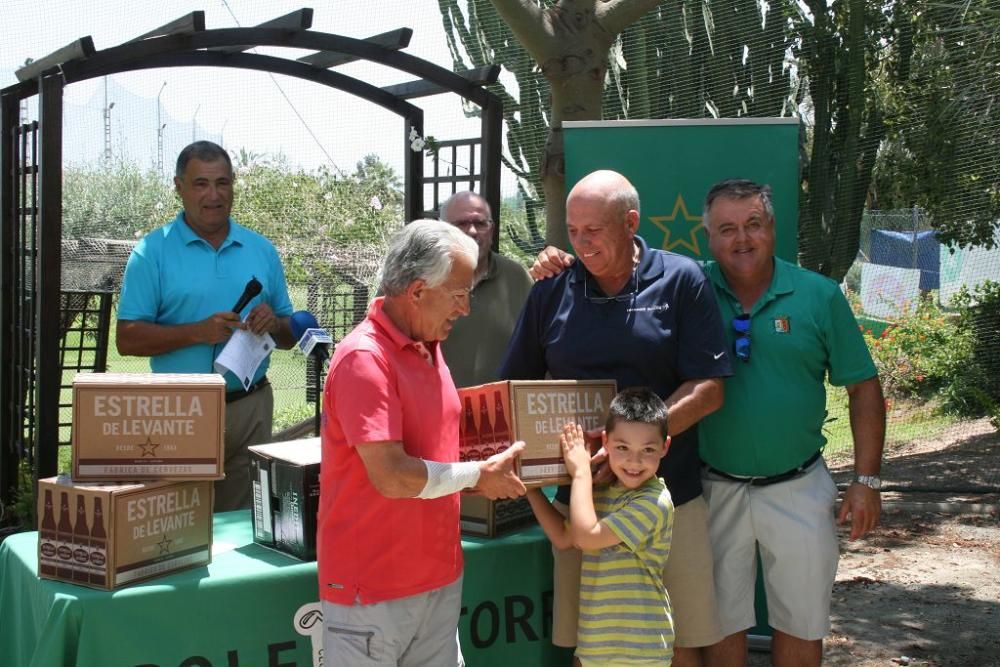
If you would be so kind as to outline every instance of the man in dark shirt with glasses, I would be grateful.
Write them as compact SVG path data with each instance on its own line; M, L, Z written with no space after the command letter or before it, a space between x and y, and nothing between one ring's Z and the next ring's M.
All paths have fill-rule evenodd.
M567 230L578 259L556 277L535 283L521 314L499 374L504 379L562 379L613 378L620 389L648 385L667 403L672 444L657 473L664 478L676 507L673 544L663 578L673 606L676 636L673 666L680 667L701 664L699 648L713 644L722 638L715 606L712 561L707 531L707 510L702 499L696 423L721 405L723 378L732 373L715 294L698 265L688 257L649 248L638 235L640 198L625 176L612 171L597 171L581 179L567 197ZM555 552L553 643L565 646L575 646L580 551L572 549ZM561 489L556 501L569 505L568 487Z
M492 249L495 223L488 202L481 196L468 190L454 194L440 205L439 218L459 228L477 243L479 254L468 316L456 321L450 335L441 345L456 387L464 387L496 381L496 371L506 348L519 313L532 285L532 281L525 268L514 260L502 256Z

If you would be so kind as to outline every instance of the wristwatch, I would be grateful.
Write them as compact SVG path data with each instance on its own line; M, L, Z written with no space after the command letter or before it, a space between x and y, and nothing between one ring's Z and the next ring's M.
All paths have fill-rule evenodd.
M879 476L875 475L857 475L854 480L854 481L877 491L881 489L882 482Z

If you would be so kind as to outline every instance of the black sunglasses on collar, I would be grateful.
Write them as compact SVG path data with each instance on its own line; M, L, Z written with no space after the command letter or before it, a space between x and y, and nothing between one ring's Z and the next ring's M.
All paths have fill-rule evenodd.
M749 313L744 313L739 315L732 320L732 325L737 334L734 343L734 352L737 358L745 363L750 360L751 352L751 343L750 332L751 322Z
M614 302L630 302L636 297L638 290L638 279L637 272L633 270L631 281L633 284L633 288L631 291L613 296L609 296L589 295L589 290L588 285L589 281L586 277L584 280L584 296L586 300L592 303L599 304Z

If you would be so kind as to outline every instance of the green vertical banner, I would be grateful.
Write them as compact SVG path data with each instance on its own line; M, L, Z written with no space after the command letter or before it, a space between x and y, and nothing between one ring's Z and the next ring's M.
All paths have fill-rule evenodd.
M599 169L610 169L625 175L639 191L641 205L639 233L650 246L704 260L711 257L702 221L704 198L711 186L724 179L743 178L772 186L776 228L775 255L797 264L797 244L800 128L798 118L747 118L742 119L724 119L617 121L581 121L564 123L565 168L567 191L585 175ZM758 571L755 601L757 625L750 630L751 639L757 640L770 638L763 581Z
M713 184L726 178L745 178L772 186L776 223L776 255L796 263L799 177L799 121L793 118L747 118L735 119L613 121L580 121L563 123L567 192L582 176L599 169L610 169L624 174L639 191L641 204L639 233L651 247L672 251L702 260L711 258L702 223L703 198Z

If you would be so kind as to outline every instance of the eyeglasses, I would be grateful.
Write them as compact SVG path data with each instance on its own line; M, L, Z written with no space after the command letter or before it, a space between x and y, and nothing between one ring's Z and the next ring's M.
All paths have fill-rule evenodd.
M739 315L732 320L732 325L737 334L734 343L734 350L736 357L745 363L750 360L751 352L751 339L750 334L751 322L749 313L744 313Z
M474 227L478 231L484 231L492 227L493 221L489 219L467 219L465 220L461 220L453 221L451 224L459 228L464 230L470 227Z
M461 305L467 302L470 303L473 297L473 292L471 288L450 289L446 288L445 289L455 304Z
M638 279L637 274L634 270L632 275L633 289L629 292L612 296L590 296L588 286L589 281L585 277L584 284L584 296L587 301L597 304L603 304L613 302L628 302L633 300L637 294L638 290Z

